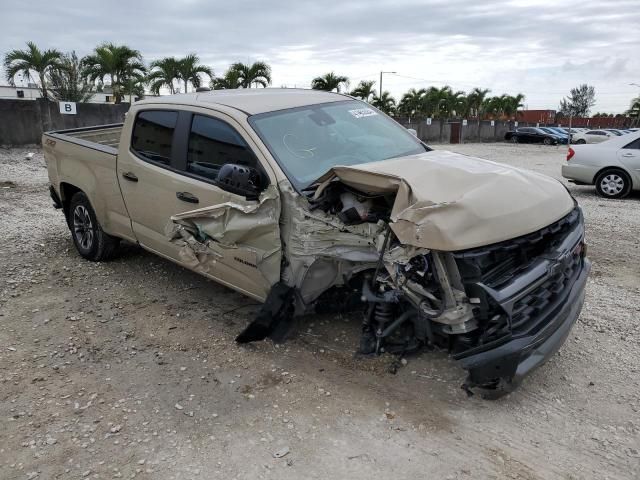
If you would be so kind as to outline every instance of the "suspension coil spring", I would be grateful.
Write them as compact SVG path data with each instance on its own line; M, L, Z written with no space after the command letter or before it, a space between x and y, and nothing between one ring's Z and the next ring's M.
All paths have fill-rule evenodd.
M382 330L386 324L392 321L393 317L393 305L390 303L383 302L379 302L375 304L374 313L374 319L377 325L377 328Z

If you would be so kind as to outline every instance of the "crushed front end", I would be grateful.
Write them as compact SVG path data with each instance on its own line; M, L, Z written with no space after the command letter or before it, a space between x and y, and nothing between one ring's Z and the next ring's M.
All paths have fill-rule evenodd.
M480 328L456 339L453 355L469 373L467 387L480 387L499 392L513 390L526 375L546 361L563 344L583 305L586 282L591 264L586 257L586 245L584 239L584 223L581 209L577 207L558 221L534 233L486 247L453 253L467 295L478 300L473 312Z
M416 250L409 254L406 248L385 237L381 258L386 268L365 281L362 296L369 304L364 324L361 346L363 353L386 351L402 353L426 345L435 345L449 350L451 354L469 372L464 389L480 388L485 396L497 397L514 389L526 375L546 361L562 345L581 310L590 263L586 257L583 216L579 207L575 207L569 214L545 228L524 236L483 247L451 252Z

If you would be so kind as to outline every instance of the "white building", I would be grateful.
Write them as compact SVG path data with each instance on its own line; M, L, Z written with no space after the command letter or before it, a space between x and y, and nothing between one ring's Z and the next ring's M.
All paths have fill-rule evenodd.
M28 83L27 86L22 86L0 85L0 99L34 100L43 96L41 90L35 83ZM87 103L114 103L114 97L110 86L106 85L103 92L95 93L92 96ZM129 96L125 95L123 102L129 102ZM140 99L134 96L131 100L134 102Z

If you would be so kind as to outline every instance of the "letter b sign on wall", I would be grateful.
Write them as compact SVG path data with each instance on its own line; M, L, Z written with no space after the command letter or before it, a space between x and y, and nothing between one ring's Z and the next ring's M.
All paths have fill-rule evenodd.
M74 102L59 102L59 105L60 113L63 114L75 115L77 113L76 110L76 103Z

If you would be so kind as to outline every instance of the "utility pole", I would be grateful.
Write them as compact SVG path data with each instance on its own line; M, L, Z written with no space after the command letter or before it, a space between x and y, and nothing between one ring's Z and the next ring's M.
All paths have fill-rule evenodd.
M379 99L383 98L382 97L383 90L382 89L382 83L383 75L384 73L391 74L395 74L398 72L392 71L380 71L380 75L379 92Z

